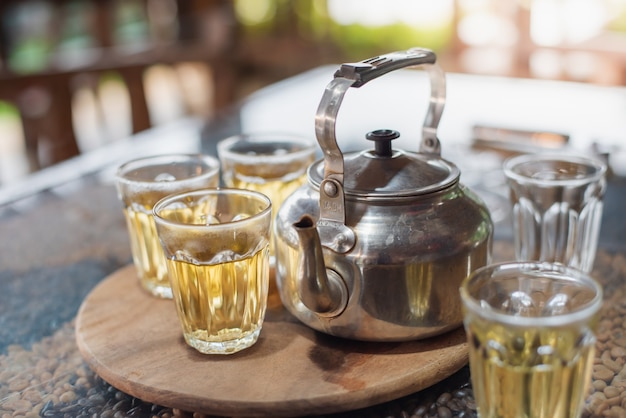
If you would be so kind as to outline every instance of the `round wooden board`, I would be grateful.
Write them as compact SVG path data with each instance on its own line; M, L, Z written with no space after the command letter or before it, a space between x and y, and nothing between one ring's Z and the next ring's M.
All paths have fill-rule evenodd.
M419 341L396 343L361 342L337 338L312 330L299 322L284 309L277 295L270 297L266 319L259 339L254 346L233 355L204 355L187 346L182 337L173 302L152 297L140 288L133 265L116 272L101 282L85 299L78 313L76 325L76 339L81 354L98 375L115 387L142 400L183 410L229 416L296 416L339 412L361 408L398 398L431 386L458 371L468 360L466 337L462 327L442 336Z

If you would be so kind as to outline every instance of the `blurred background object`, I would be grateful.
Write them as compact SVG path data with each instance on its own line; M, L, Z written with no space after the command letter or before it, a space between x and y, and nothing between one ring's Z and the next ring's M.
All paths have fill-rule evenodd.
M372 0L367 2L349 0L5 0L0 5L0 185L12 182L29 173L115 141L126 140L134 133L189 115L210 118L252 92L271 83L324 64L347 62L415 46L433 48L446 72L564 80L605 85L626 85L626 0Z
M187 114L196 114L207 118L214 109L227 106L235 100L234 75L236 28L231 1L209 0L180 1L170 0L40 0L8 1L0 2L0 83L2 150L0 165L0 182L6 182L113 141L124 140L132 134Z

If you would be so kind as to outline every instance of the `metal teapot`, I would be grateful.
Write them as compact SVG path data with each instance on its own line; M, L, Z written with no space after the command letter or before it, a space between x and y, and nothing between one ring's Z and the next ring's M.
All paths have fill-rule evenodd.
M459 182L460 172L456 166L440 157L440 144L436 133L445 102L445 76L436 62L436 54L424 48L392 53L355 63L341 65L326 88L318 108L315 121L316 135L324 157L308 168L308 182L285 200L278 213L275 224L276 248L276 279L281 301L288 311L309 327L336 336L365 341L402 341L431 337L460 326L463 321L458 287L467 274L490 261L493 227L488 209L479 198ZM360 87L372 80L393 70L414 65L424 66L430 77L431 95L418 153L392 149L391 142L400 135L394 130L382 129L368 133L365 138L374 141L374 149L344 155L338 146L335 134L335 121L343 98L349 87Z

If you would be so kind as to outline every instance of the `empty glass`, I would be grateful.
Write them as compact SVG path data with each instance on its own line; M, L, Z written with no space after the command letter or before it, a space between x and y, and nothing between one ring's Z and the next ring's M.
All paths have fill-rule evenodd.
M513 208L513 220L516 260L534 260L558 262L587 271L592 269L596 253L603 206L603 198L606 186L606 164L599 160L569 155L535 155L530 154L514 157L505 161L503 167L510 190L510 196Z

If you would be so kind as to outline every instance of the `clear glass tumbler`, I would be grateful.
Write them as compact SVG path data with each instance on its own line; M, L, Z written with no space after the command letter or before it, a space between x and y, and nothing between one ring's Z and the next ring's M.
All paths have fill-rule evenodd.
M228 187L254 190L266 195L271 199L273 207L273 219L286 198L298 188L306 182L308 166L314 161L317 142L310 139L289 134L273 133L249 133L230 137L219 142L217 148L221 166L223 183ZM272 238L270 249L271 259L275 257L274 242Z
M559 264L542 262L514 262L486 266L475 271L462 283L460 291L464 312L464 324L468 337L471 378L480 418L574 418L580 416L591 380L596 340L594 334L602 304L602 287L585 272Z
M606 164L600 160L568 155L536 155L528 154L514 157L505 161L503 167L510 191L510 197L513 209L513 220L516 260L532 260L557 262L586 271L591 271L595 259L603 207L603 198L606 187Z
M126 162L117 169L116 180L119 199L123 202L125 216L127 223L133 260L142 287L154 296L171 299L172 295L166 265L158 238L152 212L154 204L163 197L174 193L209 187L217 187L219 183L219 161L212 156L192 154L178 154L145 157Z
M258 192L240 189L207 189L168 196L154 205L154 216L167 263L176 308L186 343L200 352L210 354L232 354L255 344L260 334L267 305L269 278L269 247L272 203L269 198Z

